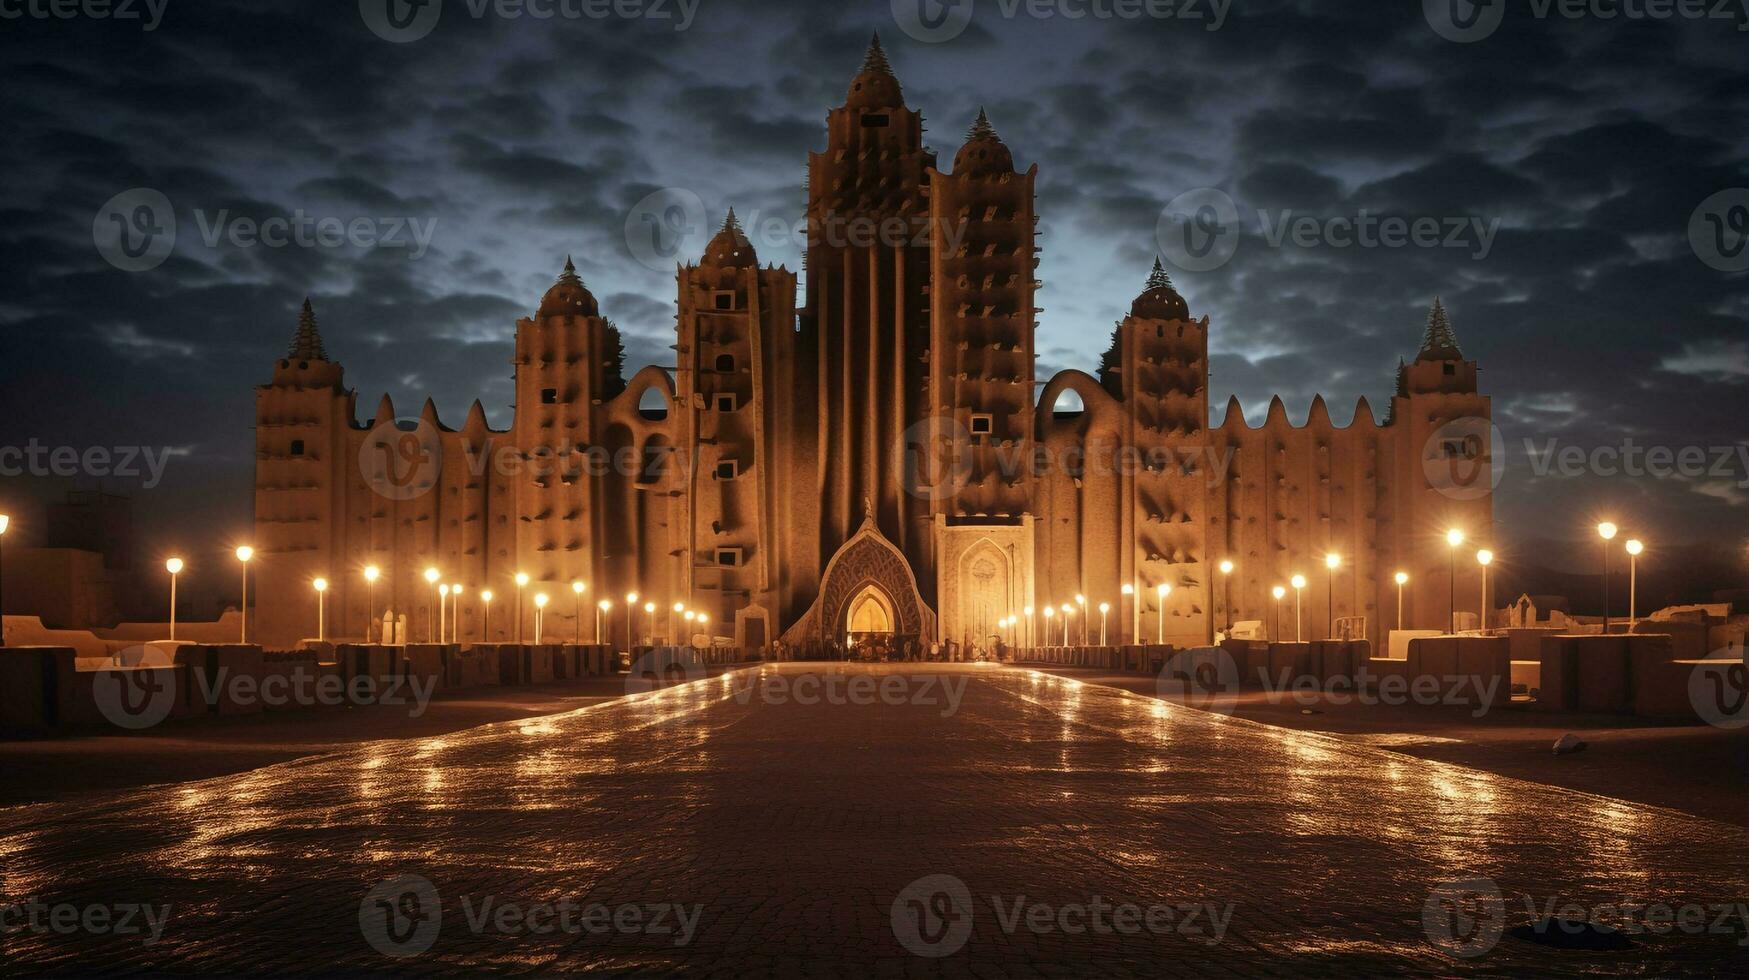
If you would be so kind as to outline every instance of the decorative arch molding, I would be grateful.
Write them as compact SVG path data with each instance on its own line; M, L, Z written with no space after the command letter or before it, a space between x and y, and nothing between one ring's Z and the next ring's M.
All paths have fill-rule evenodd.
M854 600L872 585L890 601L894 633L915 636L923 643L932 642L936 636L936 615L922 599L912 569L902 553L880 533L874 522L866 517L862 527L830 560L822 577L820 591L806 613L783 634L785 643L825 642L843 633Z

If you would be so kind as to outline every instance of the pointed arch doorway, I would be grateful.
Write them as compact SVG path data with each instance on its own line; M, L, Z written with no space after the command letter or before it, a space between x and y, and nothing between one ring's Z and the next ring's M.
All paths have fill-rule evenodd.
M877 585L870 583L854 596L848 608L846 631L853 640L868 636L893 634L895 618L891 601Z

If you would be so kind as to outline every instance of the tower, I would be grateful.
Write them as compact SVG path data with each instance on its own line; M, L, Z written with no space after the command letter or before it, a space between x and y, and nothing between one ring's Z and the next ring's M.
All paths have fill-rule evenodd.
M687 407L695 458L689 469L691 602L748 645L759 646L776 636L777 616L793 604L788 577L794 534L791 452L797 419L794 369L796 276L781 268L759 268L757 255L731 209L721 230L708 245L700 263L679 269L676 393L679 404Z
M909 108L876 36L842 106L829 111L827 150L809 155L807 217L807 299L803 325L817 358L821 555L830 557L862 523L865 510L871 510L880 532L919 564L913 540L927 537L912 525L928 520L927 506L903 492L902 438L907 427L921 416L917 399L927 377L923 359L929 339L928 282L928 173L936 158L922 146L922 116Z
M350 577L335 573L336 561L342 556L347 475L357 466L349 439L355 394L344 389L342 366L329 360L310 300L304 299L293 337L284 355L276 362L271 382L256 388L255 534L251 543L258 555L251 568L256 609L251 618L250 638L280 643L315 635L313 579L326 576L334 585L328 599L330 615L356 614L353 622L362 624L363 597L348 589Z

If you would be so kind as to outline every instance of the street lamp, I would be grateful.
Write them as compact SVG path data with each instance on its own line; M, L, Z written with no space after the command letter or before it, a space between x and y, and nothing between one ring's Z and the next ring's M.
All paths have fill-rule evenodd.
M1085 646L1088 640L1088 632L1090 624L1090 618L1086 616L1086 607L1087 601L1085 595L1077 593L1074 597L1075 602L1082 617L1083 628L1082 645Z
M571 586L574 596L574 643L581 646L581 598L586 586L581 580L573 580ZM597 642L599 642L599 618L597 628Z
M483 590L480 595L483 615L482 630L482 640L487 643L491 642L490 625L490 606L494 593L490 590Z
M380 569L373 565L367 567L362 571L367 584L367 644L373 642L373 637L375 621L374 614L374 586L380 576Z
M447 626L447 614L449 606L448 598L450 591L449 583L442 583L437 588L439 599L438 636L437 643L445 642L448 633Z
M1448 634L1455 634L1456 630L1455 607L1455 595L1456 555L1457 549L1464 541L1464 533L1460 530L1454 528L1447 531L1446 538L1449 548L1450 556L1448 584Z
M604 598L597 602L596 631L596 644L600 645L603 641L603 627L602 620L603 614L608 614L612 605L611 600ZM630 620L634 611L632 607L628 607L628 648L629 650Z
M1308 582L1303 575L1294 574L1289 582L1295 591L1296 601L1296 626L1295 643L1302 642L1301 628L1302 618L1302 606L1303 590Z
M1234 618L1231 607L1230 588L1230 577L1235 567L1234 562L1229 559L1222 559L1217 567L1222 576L1222 593L1220 597L1220 604L1223 614L1221 618L1224 633L1228 631L1224 628L1230 626Z
M10 520L9 515L4 514L0 514L0 544L3 544L4 535L9 526ZM0 647L5 645L3 625L0 625ZM0 603L0 623L3 623L3 603ZM3 569L0 569L0 573L3 573Z
M1129 602L1132 612L1132 627L1129 637L1131 643L1139 643L1139 605L1136 600L1135 595L1136 591L1133 584L1129 582L1124 582L1119 590L1121 595L1120 606L1124 602Z
M1611 549L1608 544L1617 536L1618 528L1613 522L1601 522L1597 527L1598 534L1604 542L1604 591L1603 634L1607 635L1610 631L1610 557Z
M1637 623L1637 558L1643 553L1644 547L1643 542L1637 539L1631 539L1626 542L1626 550L1630 558L1630 632Z
M524 636L524 590L530 581L530 576L524 572L517 572L514 577L514 581L517 588L516 635L516 644L522 644Z
M1273 635L1276 642L1280 642L1281 603L1286 593L1285 587L1277 585L1272 588L1272 594L1275 600L1275 627Z
M537 646L541 645L544 610L550 600L546 593L539 593L534 596L535 613L534 632L534 644Z
M435 567L428 567L423 573L426 581L434 587L434 593L438 592L437 585L440 573ZM432 607L428 605L428 618L427 643L432 642L433 626L435 615Z
M1403 630L1403 604L1404 587L1409 580L1409 575L1403 571L1397 571L1394 577L1398 592L1396 629Z
M685 606L683 602L677 601L672 606L669 624L671 635L671 642L678 647L678 623L680 614L684 612Z
M647 601L643 608L646 614L646 628L651 630L652 644L654 639L654 613L657 607L653 601ZM632 611L628 609L628 654L634 644L632 634Z
M177 577L184 567L183 561L177 557L171 557L165 563L165 567L170 576L169 640L175 642L176 616L176 597Z
M1488 628L1488 609L1487 569L1494 559L1493 551L1486 549L1480 549L1476 554L1476 559L1481 571L1481 618L1479 622L1481 632L1486 635Z
M1103 647L1107 645L1107 615L1110 608L1110 604L1106 602L1101 602L1098 607L1101 617L1101 626L1100 635L1101 641L1100 646Z
M708 629L709 617L706 613L700 612L697 616L697 622L699 631L706 634L707 646L712 644L712 639L709 634Z
M1063 646L1068 647L1070 643L1070 632L1071 620L1074 614L1074 607L1066 603L1062 605L1060 610L1063 616Z
M1157 644L1164 645L1164 615L1165 601L1172 589L1171 585L1163 582L1157 585L1156 590L1158 603L1157 628Z
M1053 607L1047 605L1042 608L1042 613L1045 621L1043 630L1046 648L1051 645L1050 641L1051 635L1050 629L1051 623L1054 613Z
M325 594L328 587L327 579L318 577L313 581L313 586L318 596L318 642L325 642Z
M1333 592L1334 594L1333 582L1335 570L1341 565L1341 558L1339 554L1331 553L1326 555L1325 560L1327 571L1327 638L1334 640Z
M1028 605L1023 608L1023 614L1026 620L1026 628L1025 645L1030 648L1034 645L1035 622L1034 611L1034 607Z
M254 549L247 545L236 548L235 555L242 568L242 596L240 604L240 644L247 644L247 607L248 565L254 554Z

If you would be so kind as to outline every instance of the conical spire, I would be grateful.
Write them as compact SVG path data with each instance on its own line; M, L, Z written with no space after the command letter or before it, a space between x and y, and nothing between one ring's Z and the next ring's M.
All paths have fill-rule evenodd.
M1448 315L1440 298L1436 297L1428 316L1422 349L1418 355L1417 361L1440 360L1461 360L1462 356Z
M572 257L568 254L561 274L557 277L556 282L569 282L581 284L581 281L576 272Z
M967 133L967 141L986 139L999 140L999 137L987 117L985 110L981 106L977 118Z
M874 72L887 75L893 75L893 72L882 47L878 32L874 32L861 71L865 72Z
M312 360L327 361L327 357L310 301L306 296L300 313L298 327L287 353L288 359L307 361Z
M1174 288L1172 283L1159 257L1156 258L1152 271L1145 285L1145 290L1150 290L1158 288Z
M728 210L723 230L729 232L738 237L744 237L744 233L732 206Z

